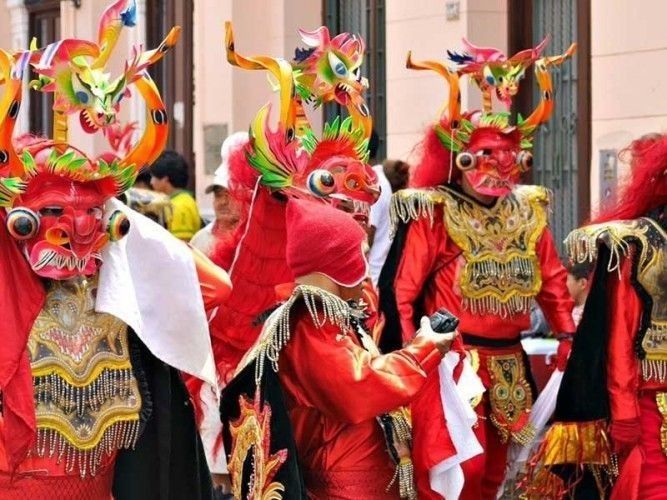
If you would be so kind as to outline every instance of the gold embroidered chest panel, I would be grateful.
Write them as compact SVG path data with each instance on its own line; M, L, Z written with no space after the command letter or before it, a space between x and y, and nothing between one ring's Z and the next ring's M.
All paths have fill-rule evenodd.
M28 350L31 362L37 423L37 438L34 453L38 456L56 456L58 461L65 460L67 472L76 471L82 476L95 473L102 461L119 449L133 446L138 433L141 398L130 360L126 325L115 317L94 311L96 279L77 278L69 281L51 281L44 306L33 326L28 341Z
M662 382L667 381L667 235L662 227L651 218L640 218L636 220L615 222L585 227L575 231L568 236L567 242L572 258L578 261L593 260L597 257L597 247L601 242L611 249L611 257L607 268L611 271L619 270L622 256L628 255L631 248L635 249L634 255L636 267L636 280L650 300L650 306L648 326L640 339L642 355L642 373L645 380L653 379Z
M537 186L519 186L509 196L498 199L492 207L483 206L464 195L447 188L441 188L445 229L448 235L461 250L465 262L459 279L459 283L465 306L470 308L473 313L494 314L504 316L528 312L532 300L541 289L542 280L536 246L548 223L548 190Z

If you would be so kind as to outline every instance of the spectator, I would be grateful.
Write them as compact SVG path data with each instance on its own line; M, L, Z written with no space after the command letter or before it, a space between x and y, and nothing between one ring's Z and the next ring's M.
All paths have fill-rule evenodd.
M221 163L215 172L213 183L206 188L206 194L213 193L213 206L215 214L215 220L207 225L195 234L191 241L192 245L200 250L208 256L213 250L217 240L235 229L240 219L240 211L237 203L229 193L229 158L232 151L248 142L248 132L237 132L227 137L223 142L221 149Z
M152 190L151 183L151 173L149 169L144 168L140 172L135 181L133 187L139 189Z
M593 267L593 262L576 263L570 263L567 267L568 272L567 281L567 286L570 294L575 303L572 313L573 321L578 325L583 313L584 306L589 293L590 283L590 277Z
M201 227L201 218L195 200L191 194L185 190L188 180L188 171L186 162L182 155L172 150L165 150L150 168L151 178L151 185L154 190L169 195L172 206L172 217L168 229L173 235L182 240L189 241Z
M386 160L381 164L375 165L373 168L377 174L381 190L380 196L376 203L371 207L369 223L369 243L371 247L368 257L371 277L373 284L377 287L379 276L391 246L390 229L390 207L392 193L407 186L409 174L409 165L401 160ZM372 135L369 145L372 160L375 156L377 145L375 151L371 149L374 144Z

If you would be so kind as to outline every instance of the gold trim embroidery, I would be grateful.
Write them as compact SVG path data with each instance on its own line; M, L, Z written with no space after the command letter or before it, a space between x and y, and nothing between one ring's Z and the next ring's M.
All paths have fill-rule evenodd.
M242 394L239 398L240 415L236 420L230 423L230 430L233 444L228 465L232 482L232 493L235 498L242 498L244 475L244 467L252 467L247 485L247 498L262 500L282 500L285 489L283 484L272 481L282 465L286 461L288 452L285 448L272 455L270 450L271 416L272 411L268 403L262 404L258 390L253 400ZM250 464L245 464L251 452L252 460Z
M535 436L535 430L529 422L529 414L532 407L532 391L525 377L525 369L523 361L519 354L509 354L497 356L489 356L487 360L487 367L492 386L488 391L491 409L490 419L498 430L503 443L507 442L510 437L519 444L528 445Z
M508 196L499 199L493 207L487 208L452 190L443 187L444 201L444 221L447 234L462 251L465 261L459 280L464 307L468 307L474 313L499 315L504 317L516 314L529 312L532 301L542 287L542 279L536 249L537 242L548 223L548 193L546 189L534 186L519 186Z
M667 392L656 392L656 401L658 409L661 415L663 420L661 424L660 431L660 441L663 454L667 455Z
M652 307L650 317L650 323L641 340L641 346L646 356L641 361L642 377L646 380L656 380L664 383L667 379L667 289L665 285L667 278L667 235L660 225L650 218L641 218L636 220L614 222L584 227L572 232L566 240L571 258L576 262L594 261L597 257L599 245L604 244L609 247L611 254L608 271L620 271L621 258L629 256L631 247L637 248L637 280L651 298Z
M462 251L466 262L459 281L464 305L476 313L506 316L529 312L532 301L542 287L542 279L536 252L536 245L548 222L549 192L540 186L518 186L510 195L499 199L493 207L487 208L475 202L470 198L446 187L430 190L407 189L398 192L392 197L391 214L393 233L399 221L406 222L427 216L433 224L435 205L443 205L444 222L448 235Z
M28 350L31 360L37 428L37 437L33 453L41 457L54 455L59 463L64 460L68 473L77 468L81 476L94 475L105 457L119 449L133 447L138 436L141 397L130 361L126 325L111 315L94 312L94 291L97 281L78 278L73 280L51 282L45 304L33 326L28 341Z

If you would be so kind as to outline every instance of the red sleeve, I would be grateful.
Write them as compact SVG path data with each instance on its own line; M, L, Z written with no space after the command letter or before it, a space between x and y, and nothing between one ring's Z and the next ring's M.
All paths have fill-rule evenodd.
M344 422L357 423L373 418L383 413L408 404L426 383L427 374L436 369L442 357L432 341L421 338L416 339L410 346L389 354L374 356L356 344L350 336L343 336L331 328L316 329L311 320L305 318L296 323L289 342L281 356L281 371L283 363L288 363L287 371L292 379L288 382L304 401L325 414Z
M415 302L421 294L425 283L433 272L439 253L443 250L445 239L445 233L440 210L436 210L433 224L429 217L424 216L410 223L394 284L397 307L400 319L404 343L410 341L415 335L416 331L414 313Z
M642 310L642 303L631 283L632 259L627 258L622 262L621 277L615 272L609 277L608 286L609 341L607 359L607 383L610 396L610 401L612 420L625 420L639 417L638 397L639 383L639 363L634 348L634 339L640 325Z
M573 333L577 330L572 317L572 311L574 303L567 290L567 272L563 266L556 248L551 232L547 227L538 242L536 250L540 264L540 269L542 277L542 287L536 299L554 333Z
M198 277L200 284L200 288L207 316L217 307L221 305L230 295L232 287L228 274L221 268L217 266L207 257L202 252L191 246L190 249L192 252Z

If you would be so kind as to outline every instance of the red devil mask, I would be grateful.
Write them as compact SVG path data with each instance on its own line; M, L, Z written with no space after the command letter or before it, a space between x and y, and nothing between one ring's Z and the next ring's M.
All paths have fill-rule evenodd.
M516 184L520 182L522 174L532 166L532 155L529 151L520 149L521 136L518 130L513 127L507 130L503 130L491 127L484 127L473 130L467 148L456 155L456 165L463 173L467 181L475 191L483 195L497 197L509 194Z
M20 189L7 205L6 225L9 232L18 242L24 255L35 273L44 278L63 280L80 275L88 276L96 273L101 262L101 250L107 242L118 240L129 231L129 222L125 215L117 211L105 219L104 204L117 190L117 180L112 176L105 176L103 171L73 150L69 150L61 154L47 143L42 143L33 149L34 156L26 152L23 159L29 164Z

